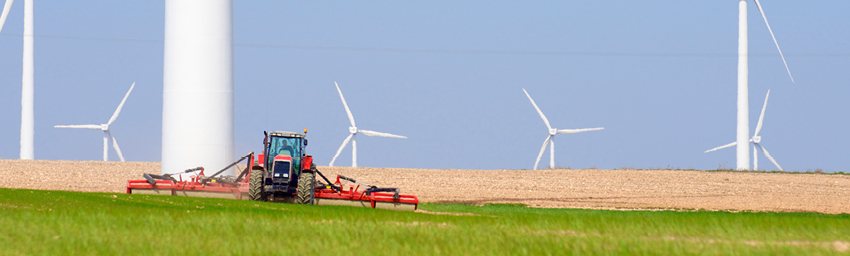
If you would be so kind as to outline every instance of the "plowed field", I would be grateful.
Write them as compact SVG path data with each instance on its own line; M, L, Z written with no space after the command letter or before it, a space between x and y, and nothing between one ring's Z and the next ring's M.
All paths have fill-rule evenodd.
M850 176L844 175L722 172L687 171L675 170L579 170L567 169L545 170L465 170L331 167L318 167L329 177L338 174L356 178L360 181L381 187L399 187L403 193L416 195L424 202L481 204L490 203L519 203L537 207L585 208L603 209L685 209L775 211L837 213L850 213ZM142 173L160 173L160 164L156 162L123 162L30 160L0 160L0 187L34 189L124 193L127 179L141 179Z

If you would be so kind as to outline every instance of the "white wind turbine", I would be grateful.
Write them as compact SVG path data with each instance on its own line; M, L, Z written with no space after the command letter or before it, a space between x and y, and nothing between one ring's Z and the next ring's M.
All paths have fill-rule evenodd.
M122 162L126 161L125 160L121 152L117 142L109 130L109 126L116 120L124 104L134 87L135 83L133 83L121 102L118 106L114 113L107 123L105 124L96 125L92 124L88 125L57 125L53 127L58 128L68 128L91 129L101 130L104 132L103 143L103 160L108 162L108 143L111 138L114 149Z
M356 135L359 133L369 136L387 137L394 138L408 138L404 136L366 130L358 129L355 124L353 116L349 108L337 83L334 82L338 91L343 104L351 124L349 128L350 134L344 141L330 162L329 166L333 166L333 164L341 152L350 141L352 144L352 167L357 167L357 158Z
M22 95L21 104L22 108L21 123L20 154L20 159L34 159L34 90L33 39L33 0L24 0L24 25L23 42ZM0 32L2 29L14 0L6 0L0 19Z
M749 149L747 146L749 127L748 96L748 34L747 11L747 0L739 0L739 42L738 49L739 53L738 64L737 120L736 138L737 146L737 169L742 170L749 168ZM763 10L758 0L754 0L755 4L764 20L783 61L793 84L793 78L776 39L770 27Z
M763 122L768 99L770 90L768 90L758 123L753 136L748 142L753 144L753 164L754 170L758 170L758 150L760 149L764 154L779 170L784 170L775 160L763 146L761 146L761 136L759 136L759 132L763 126ZM734 146L738 144L738 142L733 142L728 144L705 151L705 153L711 152L717 150Z
M554 138L555 134L559 133L564 134L570 134L591 131L603 130L604 127L593 128L575 129L563 129L559 130L551 127L548 120L530 96L524 88L523 90L542 119L547 127L549 132L549 134L543 144L534 165L534 170L536 170L539 162L546 148L547 144L550 144L550 160L549 169L554 168Z

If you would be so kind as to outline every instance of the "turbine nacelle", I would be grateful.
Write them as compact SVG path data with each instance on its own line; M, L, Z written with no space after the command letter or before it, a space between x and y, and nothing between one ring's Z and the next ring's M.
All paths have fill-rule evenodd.
M553 136L556 135L558 130L555 128L550 128L549 131L549 135Z
M753 136L751 140L749 140L753 143L758 144L761 142L761 136Z
M104 131L108 131L109 129L109 125L107 124L101 124L100 127L101 125L101 130Z
M358 130L356 127L352 126L348 128L350 129L349 130L351 134L355 134L359 131Z

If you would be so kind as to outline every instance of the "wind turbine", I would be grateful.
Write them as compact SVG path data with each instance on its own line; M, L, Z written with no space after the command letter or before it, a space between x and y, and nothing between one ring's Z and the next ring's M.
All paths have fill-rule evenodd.
M234 88L233 11L234 0L164 0L164 12L162 116L161 174L167 174L199 166L218 168L226 166L237 159L235 151L235 125L234 92L239 90ZM221 175L235 175L234 168L228 168ZM203 129L190 129L198 124L205 125ZM187 134L187 129L191 130L191 134Z
M393 138L408 138L404 136L366 130L358 129L355 124L355 121L351 112L349 108L337 83L334 82L338 91L343 104L350 122L351 126L349 127L350 135L345 139L330 163L329 166L333 166L335 161L345 147L350 141L352 144L352 167L357 167L357 157L356 136L358 133L363 134L369 136L388 137Z
M747 11L747 0L739 0L739 40L738 49L739 53L738 64L737 125L736 135L737 143L737 169L744 170L749 167L749 149L747 146L749 127L748 96L748 34ZM781 56L793 84L793 78L776 39L768 22L759 0L754 0L755 4L764 20L766 25Z
M109 130L109 126L116 120L123 106L134 87L135 83L133 83L121 102L118 106L114 113L107 123L98 125L91 124L87 125L57 125L53 127L58 128L69 128L88 129L92 129L101 130L104 132L103 143L103 161L108 161L108 143L111 138L113 146L119 157L122 162L126 161L125 160L121 152L117 142Z
M21 125L20 152L20 159L34 159L34 108L33 104L34 100L34 88L33 41L33 0L24 0L24 27L23 40L22 97L21 104L22 108ZM0 19L0 32L2 29L14 0L6 0Z
M770 91L768 90L758 123L753 136L749 140L748 142L753 144L753 164L754 170L758 170L758 150L760 149L769 160L780 170L784 170L761 144L761 136L759 136L759 132L763 126L763 122L766 108ZM717 150L734 146L738 144L738 142L733 142L728 144L705 151L705 153L711 152Z
M548 120L524 88L523 90L540 116L547 127L549 132L549 134L543 144L534 165L534 170L536 170L539 162L546 148L547 144L551 145L550 146L550 162L549 167L550 169L554 168L554 138L555 134L559 133L564 134L570 134L591 131L603 130L604 127L593 128L575 129L563 129L559 130L551 127Z

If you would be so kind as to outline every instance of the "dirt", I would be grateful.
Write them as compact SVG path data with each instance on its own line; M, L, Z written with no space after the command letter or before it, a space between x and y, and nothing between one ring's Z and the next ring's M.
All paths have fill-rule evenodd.
M423 202L482 204L489 203L525 204L534 207L578 208L627 210L647 209L759 211L850 213L850 175L764 173L716 172L669 170L604 170L590 169L580 170L566 169L544 170L469 170L327 167L318 168L332 179L338 174L355 178L362 182L381 187L399 187L403 194L414 194ZM160 173L160 162L122 162L31 160L0 160L0 187L51 190L125 193L127 179L141 179L142 173Z
M142 179L142 173L160 173L160 162L119 162L85 161L41 160L9 160L1 159L0 164L0 187L9 188L19 188L45 190L58 190L92 192L126 192L127 179Z

